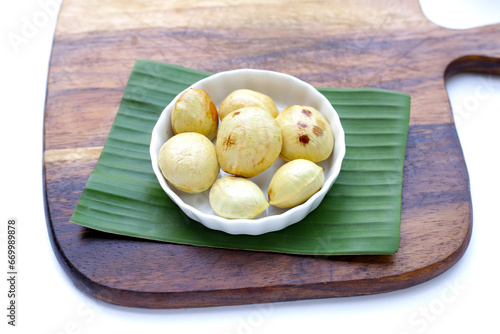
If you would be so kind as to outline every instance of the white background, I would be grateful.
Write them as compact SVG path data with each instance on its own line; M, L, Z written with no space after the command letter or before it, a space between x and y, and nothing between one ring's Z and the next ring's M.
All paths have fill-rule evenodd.
M323 333L464 333L481 330L498 333L498 301L500 297L496 275L498 237L500 233L498 159L499 146L498 127L500 123L500 78L484 75L459 75L447 82L455 118L470 175L473 204L474 227L471 243L464 257L452 268L433 280L408 289L380 295L242 306L171 310L147 310L114 306L89 297L76 289L55 258L47 234L42 191L42 151L43 117L48 66L53 35L57 18L55 13L41 14L41 3L59 2L55 0L25 0L21 1L2 1L0 9L0 127L0 179L0 226L0 280L0 332L61 334L90 333L226 333L300 333L312 331ZM430 20L447 28L460 29L500 22L500 0L420 0L423 10ZM18 295L17 324L15 328L7 325L7 283L6 224L10 217L18 220ZM37 20L38 25L17 48L8 40L9 33L19 34L26 20Z

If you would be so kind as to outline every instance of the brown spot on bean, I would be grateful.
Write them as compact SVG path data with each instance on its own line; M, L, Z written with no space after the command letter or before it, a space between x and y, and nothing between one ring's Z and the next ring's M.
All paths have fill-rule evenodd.
M236 143L235 142L231 137L231 134L229 134L229 136L225 138L222 144L225 150L231 149L229 148Z
M323 134L323 129L318 126L315 125L313 128L313 132L316 136L321 137Z
M307 109L303 109L302 112L302 113L308 117L311 117L312 113L311 111Z
M217 110L214 104L212 102L210 105L209 111L210 115L212 118L213 122L217 122L218 120L218 115Z
M299 142L304 145L308 144L309 143L309 139L310 140L308 135L301 135L299 138Z
M234 117L240 114L240 113L241 112L238 111L234 112L235 113L231 116Z

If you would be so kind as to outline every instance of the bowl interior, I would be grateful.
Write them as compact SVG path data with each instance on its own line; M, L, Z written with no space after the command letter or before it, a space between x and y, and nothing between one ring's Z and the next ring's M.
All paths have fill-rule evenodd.
M287 107L295 104L312 106L322 113L331 125L335 138L334 151L328 159L318 163L323 169L325 177L324 187L306 202L294 208L288 209L282 209L271 206L255 219L227 219L217 216L211 207L208 200L209 190L198 194L189 194L176 189L167 182L162 175L157 165L158 153L164 142L174 135L171 124L171 113L177 99L181 93L163 110L152 133L150 152L154 171L162 187L168 195L189 217L202 223L208 227L235 234L258 234L281 229L302 219L319 204L335 180L338 175L345 152L344 132L337 114L327 99L312 86L292 76L276 72L260 70L242 69L215 74L194 84L190 88L204 89L211 97L217 108L225 97L234 90L244 88L255 90L271 97L280 112ZM279 158L272 166L262 173L250 179L260 186L267 198L267 192L270 181L277 169L286 162ZM221 169L219 177L226 175Z

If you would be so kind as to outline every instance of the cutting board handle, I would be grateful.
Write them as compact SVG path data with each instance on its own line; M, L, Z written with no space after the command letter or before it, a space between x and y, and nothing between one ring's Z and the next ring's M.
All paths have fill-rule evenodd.
M460 73L471 72L477 73L486 74L500 75L500 58L491 57L478 55L470 55L466 56L460 57L454 60L446 67L444 75L445 80L449 79L452 76Z

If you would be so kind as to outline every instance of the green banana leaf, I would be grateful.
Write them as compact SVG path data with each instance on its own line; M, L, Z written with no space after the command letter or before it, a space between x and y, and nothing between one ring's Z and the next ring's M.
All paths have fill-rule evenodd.
M223 232L209 229L199 223L188 218L162 190L152 170L149 152L151 132L162 110L181 90L211 74L174 65L146 60L137 60L128 82L116 117L100 157L87 182L86 186L71 218L71 222L101 231L140 238L192 245L302 254L333 255L360 254L392 254L399 248L403 168L410 111L410 96L402 93L370 88L358 89L316 88L327 97L339 114L346 134L346 154L339 177L319 207L303 220L283 230L256 236L227 234Z

